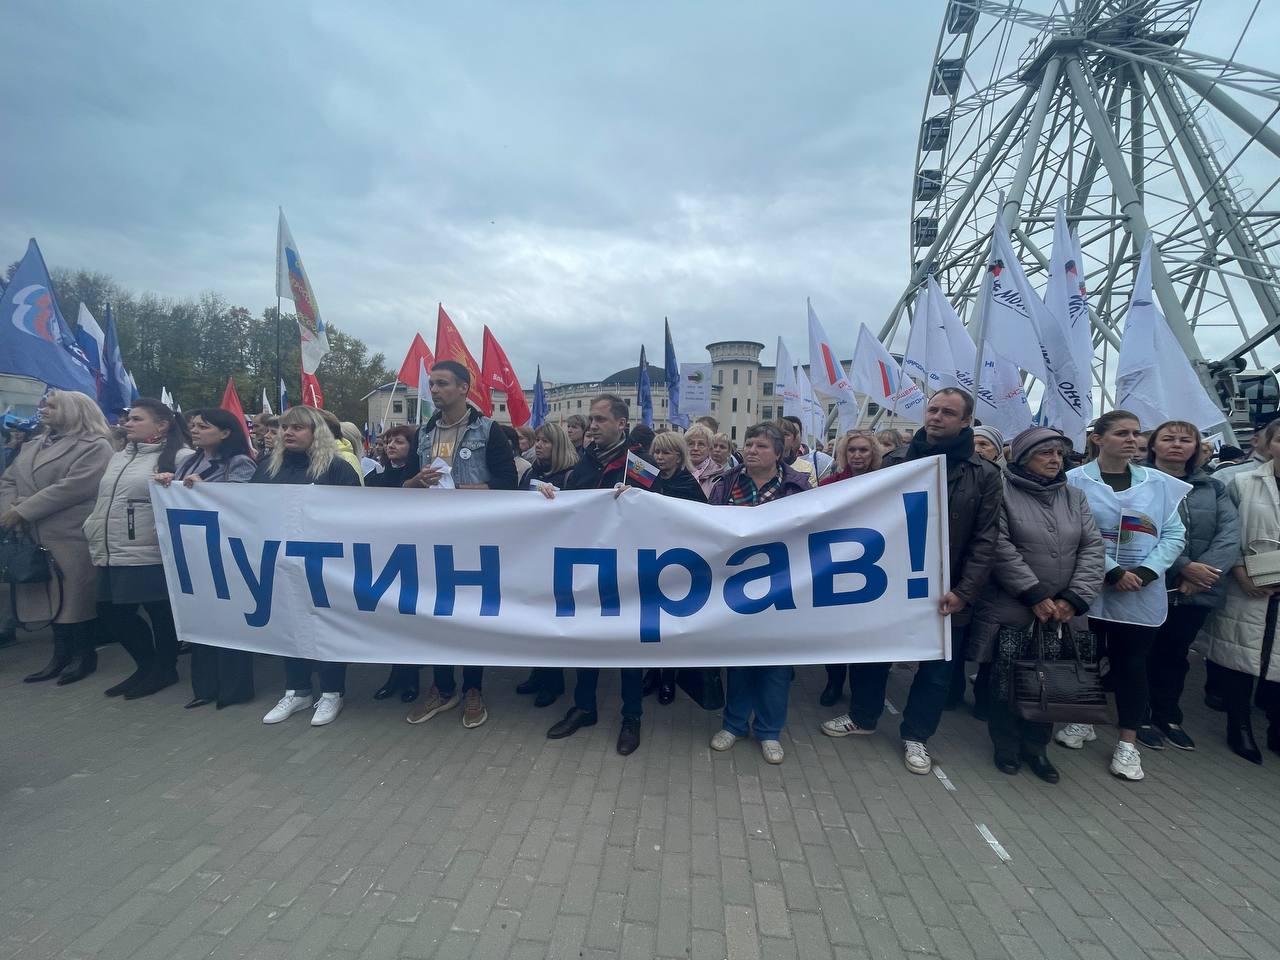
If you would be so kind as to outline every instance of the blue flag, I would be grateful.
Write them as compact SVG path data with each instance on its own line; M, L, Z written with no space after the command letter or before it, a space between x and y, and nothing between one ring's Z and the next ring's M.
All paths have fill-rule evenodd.
M665 338L665 379L668 396L668 419L671 424L682 429L687 429L690 424L689 417L680 411L681 393L681 379L668 320L664 318Z
M98 393L96 378L88 360L58 308L47 269L36 242L33 238L0 302L0 372L30 377L54 387L83 393L96 399Z
M544 385L541 377L539 364L537 371L534 388L533 403L531 413L531 426L535 429L544 423L550 410L546 397Z
M125 369L119 343L118 331L109 302L104 309L104 320L105 324L100 396L99 404L109 419L113 419L122 411L131 406L134 396L134 388L131 380Z
M290 404L288 400L285 382L282 377L279 382L279 412L282 413L289 409Z
M639 367L639 373L637 391L637 398L641 413L641 422L646 426L651 428L653 424L653 411L649 370L644 346L642 345Z

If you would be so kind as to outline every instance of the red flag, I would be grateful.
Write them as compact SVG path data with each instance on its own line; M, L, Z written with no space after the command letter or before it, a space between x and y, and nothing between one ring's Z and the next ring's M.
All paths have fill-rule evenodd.
M470 388L467 399L472 403L486 416L492 416L492 403L488 388L481 384L481 369L467 348L462 337L441 305L438 311L438 320L435 353L436 362L450 360L462 364L470 373Z
M502 348L486 325L483 334L483 367L480 379L487 393L492 389L505 391L512 426L518 427L527 424L532 416L518 380Z
M314 374L309 374L304 371L301 376L302 403L318 409L324 407L324 397L318 380Z
M249 437L246 420L242 405L235 387L233 378L229 378L219 407L234 416L252 451L253 445Z
M425 393L426 385L419 383L419 368L429 371L435 362L433 355L420 334L415 334L414 338L396 379L401 383Z

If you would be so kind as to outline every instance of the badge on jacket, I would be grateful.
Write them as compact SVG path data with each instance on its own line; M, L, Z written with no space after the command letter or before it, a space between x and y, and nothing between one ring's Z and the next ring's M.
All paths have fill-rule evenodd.
M463 447L459 452L458 455L461 459L465 461L470 459L472 455L471 449Z

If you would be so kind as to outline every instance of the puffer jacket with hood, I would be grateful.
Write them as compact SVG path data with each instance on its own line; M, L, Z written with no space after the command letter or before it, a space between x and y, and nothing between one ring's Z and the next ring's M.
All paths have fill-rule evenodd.
M93 564L98 567L159 565L161 561L149 486L163 448L163 443L130 443L113 455L100 482L97 500L83 527ZM177 452L176 465L181 465L194 451L183 449Z

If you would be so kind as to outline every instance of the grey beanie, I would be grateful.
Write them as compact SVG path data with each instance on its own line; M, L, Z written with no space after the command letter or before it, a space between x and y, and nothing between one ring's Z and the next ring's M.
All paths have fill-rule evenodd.
M1071 445L1060 431L1049 427L1041 426L1035 426L1023 431L1014 438L1011 445L1012 458L1015 464L1022 464L1034 451L1038 447L1049 442L1060 442L1065 449L1069 449Z

